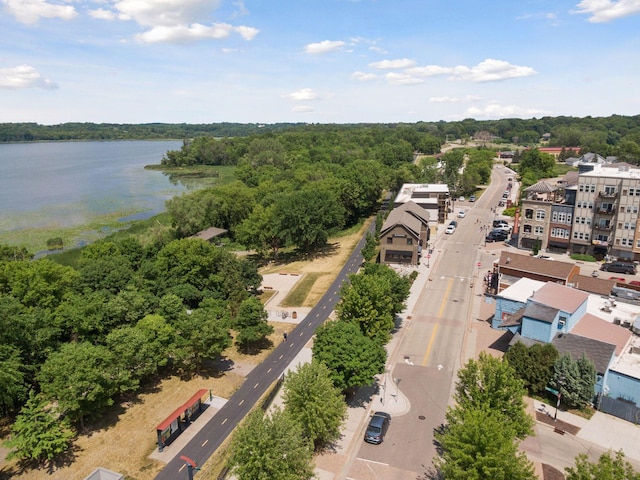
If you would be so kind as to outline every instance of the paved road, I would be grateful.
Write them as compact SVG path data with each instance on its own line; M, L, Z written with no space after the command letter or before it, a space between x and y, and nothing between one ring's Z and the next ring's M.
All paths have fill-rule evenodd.
M212 418L155 478L161 480L188 479L188 473L184 462L179 456L185 456L195 461L199 465L203 465L254 406L258 400L281 375L303 347L312 337L317 327L325 321L339 299L340 290L348 275L356 272L362 263L361 250L365 242L365 236L359 242L343 268L327 292L301 323L290 332L287 341L280 344L265 361L251 371L240 388ZM375 229L375 223L372 223L370 230Z
M485 233L480 227L490 225L494 217L491 208L496 206L507 184L504 169L493 169L491 185L476 203L457 203L456 213L461 208L471 208L452 235L442 234L435 242L437 261L431 265L429 280L414 306L397 349L390 358L393 379L400 381L399 387L409 400L411 407L408 414L392 418L392 425L383 444L376 446L361 443L356 454L357 458L366 462L369 470L381 475L389 467L423 476L432 465L432 459L437 455L433 433L445 420L446 409L449 404L457 372L461 365L467 361L467 331L472 320L475 286L484 271L490 267L491 258L485 258L478 247L483 246ZM348 478L359 478L351 471Z

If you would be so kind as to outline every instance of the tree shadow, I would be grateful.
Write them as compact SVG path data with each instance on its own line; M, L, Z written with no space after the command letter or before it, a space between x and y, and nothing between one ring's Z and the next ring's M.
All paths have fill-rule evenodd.
M515 335L511 331L507 331L497 339L491 344L489 346L490 349L496 350L501 352L506 353L509 348L509 344Z
M273 341L266 337L252 342L247 342L240 344L236 344L239 352L246 355L254 356L259 354L266 350L273 348L274 344Z
M350 389L345 392L345 401L350 408L358 408L367 407L371 402L373 396L377 394L380 388L376 380L374 384L367 386L363 386L356 389Z
M82 449L72 442L65 451L55 456L52 460L46 461L39 461L31 459L20 460L14 467L3 467L0 471L0 480L8 480L15 477L24 475L29 476L30 472L41 471L46 472L48 476L54 475L57 470L71 466L75 462L77 455Z
M444 452L442 445L437 439L437 435L442 435L446 433L448 426L444 423L434 428L434 436L433 443L436 449L437 455L442 456Z
M421 467L425 468L425 472L417 476L415 480L444 480L444 475L433 466L427 467L424 465Z

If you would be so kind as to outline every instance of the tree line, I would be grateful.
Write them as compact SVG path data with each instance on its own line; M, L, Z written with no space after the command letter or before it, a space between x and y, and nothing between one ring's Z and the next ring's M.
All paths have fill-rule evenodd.
M484 143L526 146L538 146L544 134L550 134L548 146L581 148L582 152L594 152L606 157L612 155L636 164L640 161L640 115L630 116L614 115L607 117L570 117L566 116L533 118L529 119L509 118L494 120L478 120L470 118L458 121L446 121L406 123L321 125L317 124L294 123L260 124L256 123L170 124L165 123L131 124L66 123L57 125L43 125L35 123L0 123L0 142L15 142L75 140L185 139L193 139L200 136L225 137L242 137L269 132L301 131L322 132L328 129L339 133L371 129L412 131L412 135L423 133L433 136L441 143L457 140L466 141L475 137Z

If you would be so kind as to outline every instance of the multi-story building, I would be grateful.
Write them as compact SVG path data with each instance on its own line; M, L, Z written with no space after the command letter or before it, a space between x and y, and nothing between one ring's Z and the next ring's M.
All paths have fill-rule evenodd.
M626 164L613 164L611 165L597 165L590 171L580 173L576 198L571 239L571 250L576 253L589 253L598 256L610 255L614 257L635 261L640 259L640 224L639 220L640 200L640 168Z
M412 201L429 212L430 226L433 234L437 231L437 224L443 224L447 219L450 208L450 195L448 186L445 184L403 184L394 201L394 207L397 207L409 201Z

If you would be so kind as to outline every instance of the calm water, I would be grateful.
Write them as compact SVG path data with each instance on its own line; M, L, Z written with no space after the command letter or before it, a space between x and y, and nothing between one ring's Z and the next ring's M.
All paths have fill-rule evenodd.
M179 149L182 141L112 141L108 142L62 142L19 144L0 144L0 232L36 227L64 228L86 224L101 216L120 212L132 219L147 218L164 210L166 200L186 190L185 186L172 184L161 172L143 169L145 165L159 164L165 151Z

